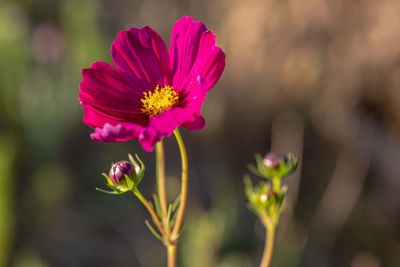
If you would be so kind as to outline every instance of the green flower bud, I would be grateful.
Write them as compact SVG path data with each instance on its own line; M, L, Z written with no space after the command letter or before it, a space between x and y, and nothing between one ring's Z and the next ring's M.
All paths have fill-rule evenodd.
M279 216L283 209L284 205L284 200L286 191L286 187L281 188L278 192L274 191L267 182L261 181L258 185L254 186L251 181L249 177L246 177L244 181L245 183L245 192L247 197L249 201L248 208L260 218L263 220L269 220L273 222L277 222Z
M256 157L257 166L249 164L249 169L255 174L268 179L279 179L288 175L295 171L298 163L298 159L294 157L294 155L290 153L286 155L277 153L269 153L263 158L260 154L256 154L255 159Z
M112 189L112 191L107 191L100 188L95 189L104 193L113 194L122 194L127 191L135 189L139 184L144 176L145 168L144 164L136 154L135 156L137 161L133 158L131 154L128 154L130 161L120 161L116 163L112 164L111 168L108 175L104 173L103 174L107 181L108 187Z

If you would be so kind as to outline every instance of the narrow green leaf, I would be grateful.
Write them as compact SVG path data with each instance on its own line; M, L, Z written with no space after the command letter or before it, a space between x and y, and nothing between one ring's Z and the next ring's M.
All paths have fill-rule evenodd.
M279 177L277 178L282 178L290 173L290 169L289 171L288 166L284 160L285 159L281 159L280 161L279 170Z
M172 218L169 223L170 227L173 227L175 223L177 216L177 212L175 212L172 217Z
M162 218L163 216L159 200L157 195L155 194L153 194L154 203L156 212L159 218Z
M109 191L99 188L96 187L95 189L100 192L113 195L117 195L122 194L116 191Z
M247 166L250 171L254 174L260 177L261 177L265 178L263 174L259 172L259 171L256 166L252 165L253 164L248 164L248 166Z
M254 188L250 178L247 174L244 178L245 188L245 192L249 200L250 200L251 196L254 191Z
M185 226L182 226L182 228L180 232L178 234L176 238L176 239L180 239L179 238L183 232L186 228Z
M257 153L255 156L256 162L257 162L257 166L259 170L263 169L265 165L264 166L263 160L263 156L262 158L261 154Z
M181 197L182 196L178 195L174 202L172 204L172 208L171 212L173 212L177 209L179 205L181 200Z
M247 175L245 175L244 179L245 187L251 190L252 192L253 190L253 185L249 176Z
M168 210L166 222L166 227L168 236L169 236L170 226L170 221L172 209L172 207L171 202L168 207Z
M146 219L145 222L146 225L154 236L162 242L164 243L164 240L162 238L151 225Z

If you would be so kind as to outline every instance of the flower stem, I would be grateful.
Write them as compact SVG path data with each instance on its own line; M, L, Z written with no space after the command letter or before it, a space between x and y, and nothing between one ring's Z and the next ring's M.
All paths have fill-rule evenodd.
M270 263L274 246L275 232L275 226L273 223L269 222L265 222L264 224L266 229L266 238L264 250L262 260L260 266L261 267L268 267Z
M280 190L281 185L280 184L280 179L279 177L275 177L272 179L273 191L275 192L279 192Z
M147 209L152 217L155 224L162 235L163 239L164 238L166 237L166 233L156 213L153 208L150 204L137 189L137 188L133 187L132 191L138 198L143 204Z
M171 241L174 242L177 240L184 215L187 198L188 186L188 162L186 150L181 136L178 129L177 128L174 132L180 150L181 158L182 169L181 178L181 185L180 204L177 213L176 221L172 231L171 237Z
M176 245L170 244L169 244L167 248L168 258L168 267L175 267L176 265Z
M160 141L156 144L156 171L157 183L159 199L162 213L163 224L166 225L167 213L168 215L167 206L166 186L165 183L165 163L164 148L163 143L164 142Z

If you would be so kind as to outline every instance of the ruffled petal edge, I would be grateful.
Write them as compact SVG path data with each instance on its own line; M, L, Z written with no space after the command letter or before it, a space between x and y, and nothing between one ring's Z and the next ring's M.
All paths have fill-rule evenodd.
M133 139L138 139L138 138L144 127L140 125L131 123L121 123L116 125L112 125L106 122L103 127L99 127L95 128L95 132L89 136L94 140L100 142L120 142L127 141Z

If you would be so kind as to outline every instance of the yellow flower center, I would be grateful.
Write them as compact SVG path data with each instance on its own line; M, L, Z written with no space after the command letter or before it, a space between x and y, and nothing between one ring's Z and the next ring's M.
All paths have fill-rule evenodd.
M157 115L161 113L165 110L170 109L176 105L179 101L179 95L175 92L171 86L165 86L161 88L157 85L153 92L143 92L144 96L141 100L143 106L141 110L142 112L150 117Z

